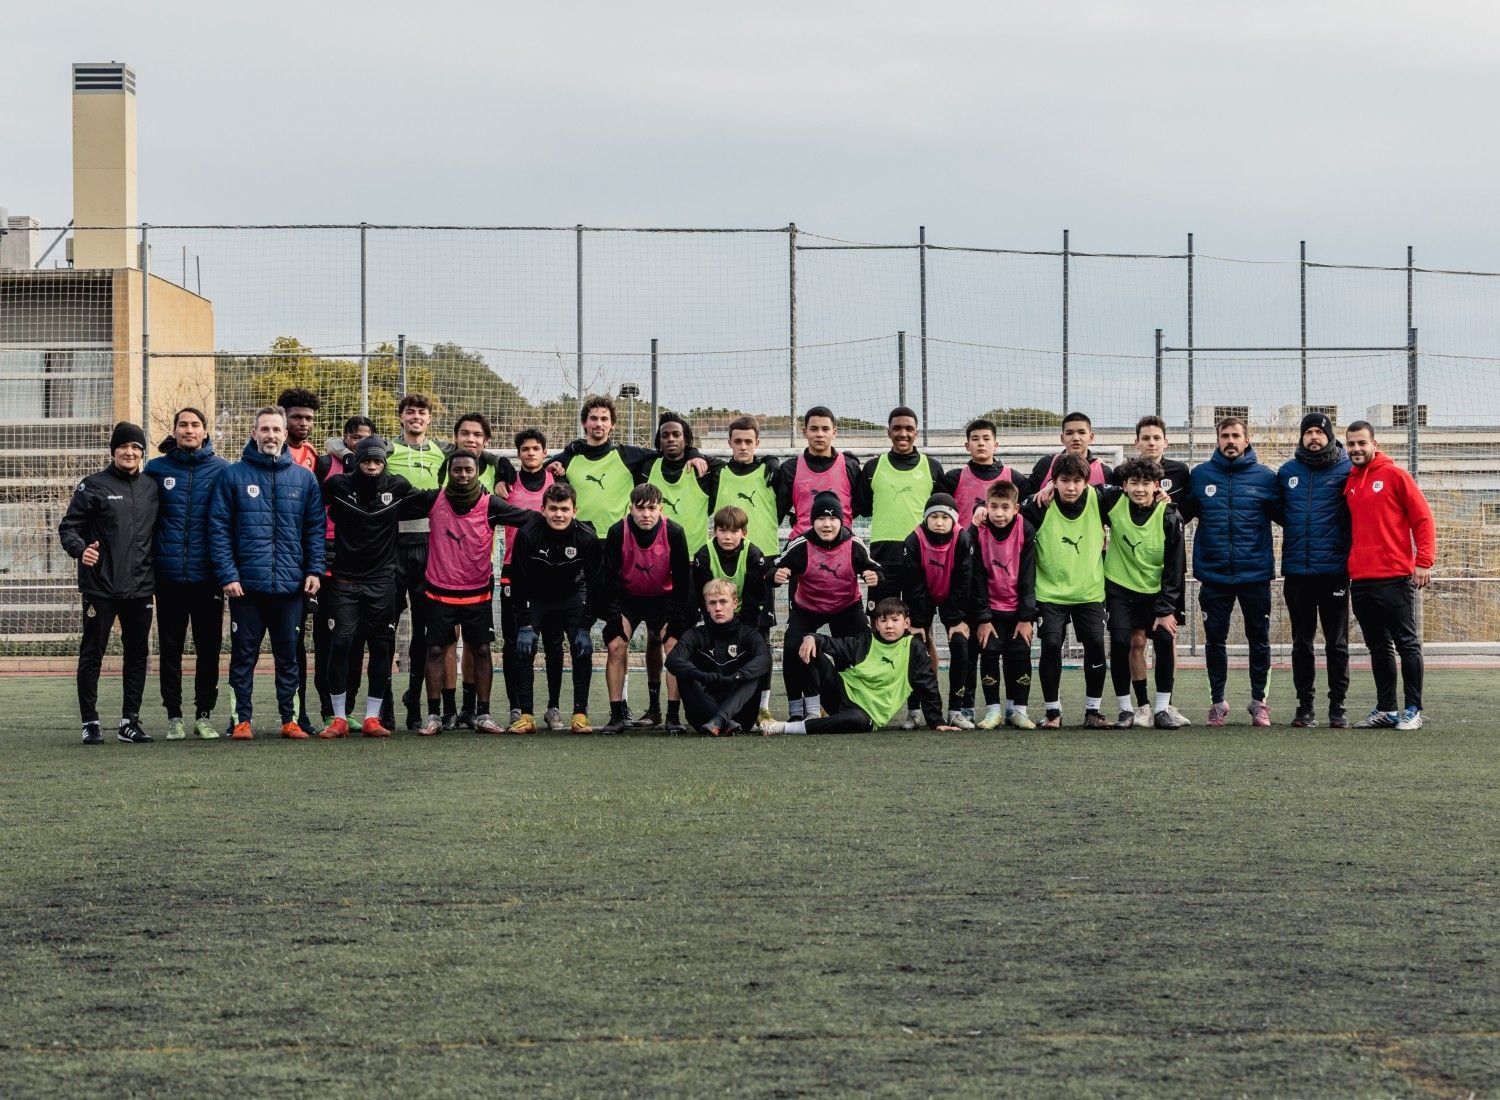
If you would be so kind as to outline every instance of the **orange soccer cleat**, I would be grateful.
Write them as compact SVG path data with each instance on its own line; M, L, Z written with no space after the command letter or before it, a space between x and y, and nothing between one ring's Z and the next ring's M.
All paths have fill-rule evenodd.
M249 740L255 738L249 721L242 721L235 725L230 735L230 739L239 740Z
M320 739L333 739L347 737L351 731L346 717L335 717L329 723L318 735Z
M308 739L309 735L295 720L282 723L280 730L280 736L285 739Z
M387 738L391 736L391 731L383 726L378 716L370 716L365 719L361 728L361 732L364 737L377 738Z

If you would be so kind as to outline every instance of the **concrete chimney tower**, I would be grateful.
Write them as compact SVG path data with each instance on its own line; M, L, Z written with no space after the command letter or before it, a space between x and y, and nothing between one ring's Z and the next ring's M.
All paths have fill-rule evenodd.
M138 267L138 248L137 159L137 115L134 72L128 65L113 62L73 65L73 225L133 228L74 229L73 263L74 269L117 269Z

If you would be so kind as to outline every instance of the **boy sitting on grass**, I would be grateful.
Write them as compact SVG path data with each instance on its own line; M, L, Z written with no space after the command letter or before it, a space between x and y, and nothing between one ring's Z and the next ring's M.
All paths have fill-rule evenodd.
M797 721L762 723L762 735L866 732L883 727L904 710L909 694L917 697L929 729L952 732L956 726L942 724L942 701L939 686L923 644L914 644L908 607L899 598L889 597L877 602L874 613L874 632L842 639L810 633L800 644L796 655L815 678L828 716Z
M702 586L705 621L684 631L664 664L677 681L688 725L711 736L732 736L757 721L757 698L762 677L769 674L771 663L769 646L756 627L735 614L738 595L733 581L715 577Z

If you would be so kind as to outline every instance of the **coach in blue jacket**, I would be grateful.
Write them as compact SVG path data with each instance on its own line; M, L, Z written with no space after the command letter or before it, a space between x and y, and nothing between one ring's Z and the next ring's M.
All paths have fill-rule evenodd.
M187 406L175 413L172 435L160 445L161 456L146 464L145 472L159 488L159 510L153 537L153 552L161 698L168 717L167 740L181 739L187 735L183 719L182 663L185 640L190 623L196 657L194 735L208 740L220 736L210 719L217 703L223 628L223 595L209 556L208 523L217 478L230 464L214 451L203 412Z
M1348 652L1350 522L1343 492L1352 464L1335 435L1331 419L1319 411L1307 414L1300 424L1300 441L1293 458L1280 467L1277 474L1284 515L1282 571L1292 637L1292 672L1298 703L1292 727L1315 727L1316 670L1314 645L1321 618L1328 679L1329 725L1338 729L1347 726L1345 699L1349 683Z
M1190 492L1179 502L1185 517L1199 519L1193 550L1193 573L1200 583L1199 601L1205 625L1205 660L1213 699L1206 725L1223 727L1229 714L1226 700L1228 628L1235 603L1241 608L1250 655L1251 700L1248 708L1255 726L1271 724L1265 695L1270 666L1269 622L1271 609L1270 583L1275 572L1271 522L1281 522L1280 497L1275 471L1257 461L1244 420L1229 416L1217 424L1217 449L1208 461L1195 467L1190 473Z
M216 577L230 603L231 631L230 684L234 707L232 739L251 739L253 676L262 640L269 631L276 670L276 691L283 738L304 739L309 735L295 722L298 686L296 635L302 612L302 593L316 594L324 567L324 515L319 487L312 471L295 463L285 450L286 420L282 409L272 406L257 410L253 435L241 458L219 476L209 523L210 552Z

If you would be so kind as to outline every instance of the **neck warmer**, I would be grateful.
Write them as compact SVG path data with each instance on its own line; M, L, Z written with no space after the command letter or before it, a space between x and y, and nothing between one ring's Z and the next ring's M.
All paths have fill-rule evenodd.
M481 482L476 477L465 490L460 488L450 480L446 485L444 491L450 504L456 512L467 513L476 503L483 489Z

